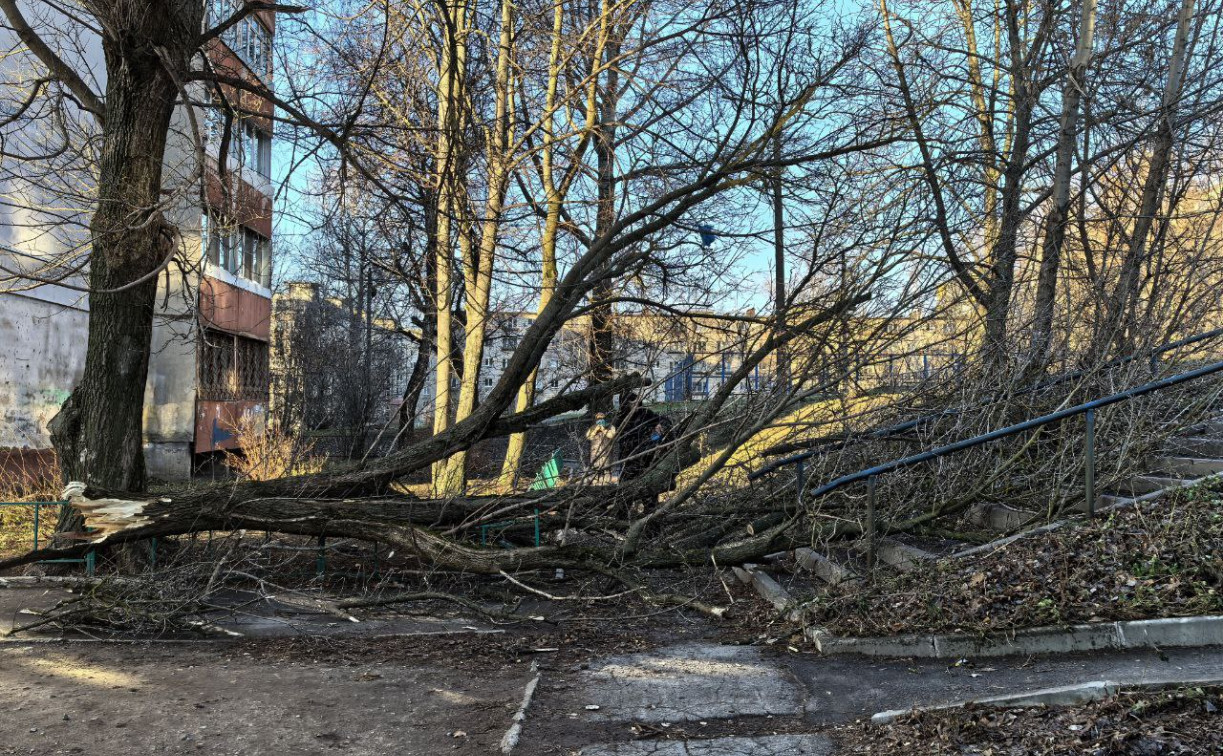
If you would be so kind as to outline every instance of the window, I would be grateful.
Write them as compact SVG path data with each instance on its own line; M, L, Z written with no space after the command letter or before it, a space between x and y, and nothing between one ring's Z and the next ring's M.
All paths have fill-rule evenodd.
M271 178L271 137L261 130L256 130L256 142L255 169L258 174L266 178Z
M221 36L222 41L243 61L252 72L261 77L268 76L271 72L272 58L272 33L252 14L245 17L225 30ZM238 0L210 0L206 6L205 24L207 28L213 28L226 21L239 11L242 3Z
M502 370L505 370L508 366L508 359L502 359L502 363L501 366Z
M236 164L248 168L265 177L270 177L271 169L271 138L256 125L253 119L245 118L235 123L233 141L230 152Z
M208 244L207 255L209 262L217 267L232 273L236 273L240 265L241 249L239 230L235 227L214 219L210 219L207 225L208 233Z
M198 353L198 390L200 399L206 401L267 401L269 385L268 345L264 342L211 329L202 332Z
M491 356L486 356L483 364L487 367L493 367L495 363L495 358Z
M483 379L485 388L493 388L493 379L490 377L486 377Z
M212 265L263 286L269 286L271 275L271 242L249 228L228 224L206 216L203 223L208 238L207 257Z
M261 128L253 118L244 118L228 113L232 118L230 140L227 149L228 164L235 167L244 166L267 178L271 175L272 137ZM227 113L221 102L215 102L204 110L203 135L208 144L219 151L224 134Z

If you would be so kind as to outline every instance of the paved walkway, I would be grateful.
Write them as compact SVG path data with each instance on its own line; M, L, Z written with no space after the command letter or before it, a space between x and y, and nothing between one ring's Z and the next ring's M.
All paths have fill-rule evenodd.
M834 745L818 731L828 726L867 718L880 710L920 707L1105 679L1125 684L1223 678L1223 648L1157 651L1153 650L1108 652L1048 658L1002 658L980 663L867 659L858 657L826 658L779 649L694 643L672 646L654 652L611 657L583 669L546 673L538 700L528 717L523 740L523 753L578 753L588 756L769 756L780 754L832 754Z

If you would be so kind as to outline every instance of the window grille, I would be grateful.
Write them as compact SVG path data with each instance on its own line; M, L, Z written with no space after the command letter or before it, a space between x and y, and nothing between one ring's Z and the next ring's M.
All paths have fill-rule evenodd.
M269 384L268 345L261 341L214 330L206 330L201 339L198 351L198 396L202 401L267 401Z

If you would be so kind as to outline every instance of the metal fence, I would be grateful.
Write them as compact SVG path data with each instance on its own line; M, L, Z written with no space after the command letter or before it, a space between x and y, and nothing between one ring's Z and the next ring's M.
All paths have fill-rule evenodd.
M28 507L33 508L32 541L32 550L38 550L40 539L40 529L42 522L42 509L49 507L60 507L68 505L68 501L35 501L31 502L0 502L0 507ZM87 575L93 576L95 571L96 557L94 550L90 549L83 558L63 558L43 560L39 563L45 564L50 563L81 563L85 565Z

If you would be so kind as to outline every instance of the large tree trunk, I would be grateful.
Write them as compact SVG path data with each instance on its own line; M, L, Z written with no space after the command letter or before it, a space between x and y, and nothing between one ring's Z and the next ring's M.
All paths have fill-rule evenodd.
M479 397L481 366L490 314L491 288L499 233L512 160L511 151L514 98L511 71L514 20L513 5L510 0L501 0L501 28L495 80L496 114L493 126L485 140L488 146L487 198L478 247L470 251L464 268L466 321L464 338L463 373L455 420L462 421L474 411ZM446 496L459 496L466 490L466 452L459 451L447 461L444 478L434 486L438 494Z
M107 77L103 132L97 183L98 204L90 224L92 239L89 279L91 291L87 350L82 378L50 425L52 439L66 480L76 480L118 491L143 491L147 483L142 447L143 407L149 360L158 269L177 244L177 231L162 217L162 173L168 130L179 90L165 67L176 67L175 76L185 76L192 42L200 28L202 8L197 2L98 2L98 14L107 27L102 39ZM164 59L157 54L158 46L166 51Z
M441 22L443 31L439 64L438 107L438 139L435 163L438 179L437 193L435 323L436 347L433 433L438 435L450 427L452 403L451 379L454 342L452 328L452 292L453 256L451 251L453 226L461 215L460 204L466 200L461 196L459 170L463 118L462 107L466 64L468 23L465 3L448 1L440 4L443 15ZM435 488L444 488L446 465L440 461L433 469L433 484ZM460 227L458 234L465 234L466 230Z
M598 123L594 131L594 147L597 165L596 188L596 215L595 240L605 238L616 221L616 142L618 114L619 79L617 61L621 50L622 22L615 16L616 10L609 1L601 4L601 32L606 40L603 52L604 79L598 88ZM592 305L588 349L588 383L598 384L609 381L615 372L615 339L611 300L614 295L614 283L607 265L598 272L591 296ZM612 399L608 397L605 401L590 407L591 412L610 411Z
M569 181L562 182L565 186L558 186L554 173L556 135L554 130L558 88L563 70L561 55L565 8L564 3L557 3L554 8L547 88L544 105L545 111L542 123L541 180L546 196L545 220L541 238L541 285L536 317L543 313L554 293L558 277L556 250L562 208ZM516 433L509 437L498 486L503 492L516 488L526 441L526 433ZM515 407L516 412L523 412L535 402L538 369L532 370L519 389ZM594 109L588 100L587 113L587 125L594 119Z

